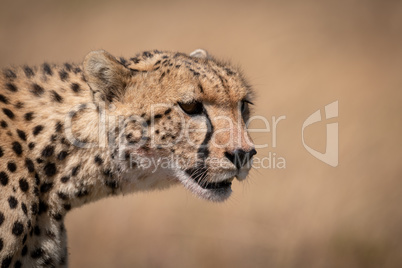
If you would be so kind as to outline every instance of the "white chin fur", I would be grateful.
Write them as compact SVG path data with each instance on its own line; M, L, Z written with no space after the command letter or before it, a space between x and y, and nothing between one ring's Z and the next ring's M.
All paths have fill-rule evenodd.
M231 196L232 191L230 187L223 189L205 189L203 188L199 185L190 177L189 177L183 170L176 171L176 176L185 187L186 188L191 192L200 198L215 202L222 202L229 198L230 194Z

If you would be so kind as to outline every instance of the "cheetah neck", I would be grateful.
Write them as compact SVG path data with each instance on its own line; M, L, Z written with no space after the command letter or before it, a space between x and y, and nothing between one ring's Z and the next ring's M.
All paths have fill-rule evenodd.
M69 71L64 67L52 66L51 71L43 74L31 77L29 83L22 85L15 82L15 86L19 88L18 98L24 102L24 110L17 114L14 124L15 129L31 129L31 133L26 133L26 140L22 147L27 160L32 162L35 179L32 179L33 190L39 201L41 213L47 213L58 218L62 217L71 209L107 196L123 194L139 190L149 189L158 184L158 175L162 172L154 172L153 176L148 176L149 170L138 170L127 164L127 159L123 159L121 154L117 152L120 145L118 130L118 117L107 104L95 102L91 91L82 74L82 66L72 66ZM14 70L19 75L24 75L22 70ZM61 77L63 84L59 86ZM164 187L163 182L159 186Z

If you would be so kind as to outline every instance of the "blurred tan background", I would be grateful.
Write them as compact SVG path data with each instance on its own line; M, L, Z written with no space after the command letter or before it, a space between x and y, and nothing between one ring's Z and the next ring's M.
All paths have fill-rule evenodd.
M268 143L270 147L259 150L259 158L274 153L286 161L286 169L271 168L254 170L246 183L235 182L233 198L223 204L215 204L197 199L180 186L163 192L151 192L104 200L73 211L67 217L67 224L71 267L364 267L402 267L402 119L402 1L227 1L60 1L8 1L0 0L0 67L23 64L40 64L45 61L60 63L67 61L80 62L90 50L103 48L116 56L130 56L143 50L154 49L190 52L197 48L205 48L212 54L241 65L257 93L255 114L268 118L286 116L277 126L277 147L272 147L272 133L254 133L256 144ZM333 101L339 101L339 118L330 122L339 122L339 166L334 168L316 159L305 150L301 141L301 129L303 122L309 115ZM314 149L325 151L325 121L306 128L306 143Z

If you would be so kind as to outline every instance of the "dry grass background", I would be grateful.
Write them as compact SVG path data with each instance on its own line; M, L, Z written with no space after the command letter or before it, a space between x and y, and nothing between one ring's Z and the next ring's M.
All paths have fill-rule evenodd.
M402 119L402 3L398 1L230 1L226 2L216 1L10 1L0 0L0 68L12 64L39 64L46 60L58 63L69 61L80 62L89 50L103 48L117 56L130 56L140 51L154 48L187 52L200 47L242 66L257 92L255 113L267 117L285 115L287 119L279 123L277 148L272 147L270 133L258 133L253 135L258 144L269 142L270 147L259 151L260 158L272 151L286 159L286 169L255 169L246 184L235 183L233 198L224 204L212 204L197 199L180 187L163 192L152 192L104 200L73 211L67 217L67 224L71 267L402 267L402 167ZM310 114L334 100L339 100L339 167L333 168L317 160L304 149L301 142L301 125ZM307 141L310 146L324 150L325 123L306 129Z

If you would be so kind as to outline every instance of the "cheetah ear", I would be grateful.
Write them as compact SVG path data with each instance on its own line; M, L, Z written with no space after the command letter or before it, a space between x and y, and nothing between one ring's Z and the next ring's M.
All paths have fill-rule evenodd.
M201 58L205 59L210 57L209 56L207 52L208 51L206 51L202 49L196 49L196 50L190 53L191 58L192 57Z
M127 85L131 76L130 70L120 63L117 59L107 52L103 50L99 50L97 51L92 51L85 57L83 65L84 73L86 80L93 92L95 97L100 95L101 99L110 101L122 99Z

